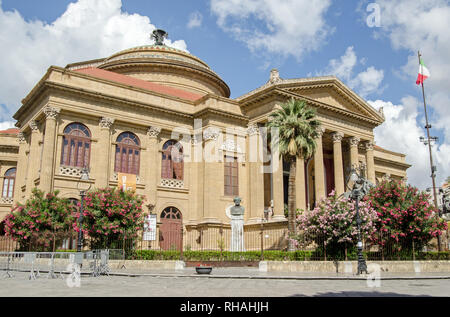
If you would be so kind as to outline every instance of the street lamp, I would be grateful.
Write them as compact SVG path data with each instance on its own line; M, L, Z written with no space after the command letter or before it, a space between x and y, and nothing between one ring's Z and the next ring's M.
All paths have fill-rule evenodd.
M81 176L77 184L77 188L80 192L81 201L80 206L78 222L79 222L79 228L78 237L77 252L81 252L83 244L83 235L82 230L83 214L84 210L83 209L84 197L86 196L86 192L91 188L91 185L89 181L89 169L85 167L86 168L83 168L81 172Z
M371 185L369 181L364 178L361 174L363 173L361 170L359 175L353 167L351 171L350 179L353 183L353 187L350 193L350 197L355 200L356 208L356 218L358 233L358 240L357 244L358 256L358 262L357 275L358 275L364 272L368 275L367 266L362 252L363 248L361 234L361 225L362 221L359 212L359 202L367 193Z

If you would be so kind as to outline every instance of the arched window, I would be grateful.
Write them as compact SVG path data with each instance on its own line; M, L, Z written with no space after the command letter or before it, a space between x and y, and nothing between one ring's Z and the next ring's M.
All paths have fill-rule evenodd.
M163 219L176 219L180 220L182 219L182 215L180 211L177 208L173 207L166 207L162 212L160 218Z
M89 165L90 153L91 135L87 127L80 123L72 123L65 128L64 132L62 152L61 160L61 164L65 166L76 167L88 167Z
M161 177L165 179L172 179L183 180L183 148L180 143L173 140L169 140L163 145L162 158L162 173Z
M139 175L140 155L140 144L139 140L136 135L130 132L124 132L118 136L117 141L115 159L115 170L116 172L132 174Z
M16 173L16 168L10 168L5 172L3 184L3 190L2 195L3 197L12 198L14 194L14 188Z

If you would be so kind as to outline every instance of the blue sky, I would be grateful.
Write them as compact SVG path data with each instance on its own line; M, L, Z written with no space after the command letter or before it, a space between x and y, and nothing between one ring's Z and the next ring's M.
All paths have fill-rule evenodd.
M0 118L0 127L6 128L14 123L11 117L20 105L20 101L43 75L50 64L64 66L68 63L103 57L125 48L150 43L149 34L153 28L162 28L169 33L170 45L187 50L204 61L227 82L231 90L231 98L236 98L266 83L271 68L278 68L281 78L296 78L323 75L336 75L377 109L383 107L387 121L375 131L375 139L378 145L391 150L407 154L407 162L414 165L407 174L411 183L422 188L430 186L430 169L426 149L418 140L419 135L425 135L423 119L423 107L420 87L415 85L418 67L417 50L421 50L425 61L431 72L431 77L425 83L433 128L432 133L441 139L434 148L439 184L450 174L450 106L449 61L450 39L447 31L450 27L450 3L446 0L427 0L411 2L406 0L349 1L315 0L203 0L187 1L175 0L157 1L125 0L38 0L0 0L0 47L10 47L9 51L0 53L0 71L4 74L0 91L0 105L4 110ZM375 4L380 13L380 26L369 27L366 16L375 11L367 11L369 4ZM425 26L418 21L420 16L432 22Z

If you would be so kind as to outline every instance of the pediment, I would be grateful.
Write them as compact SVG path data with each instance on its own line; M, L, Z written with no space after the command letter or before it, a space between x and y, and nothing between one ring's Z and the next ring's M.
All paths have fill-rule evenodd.
M279 85L279 87L286 91L293 93L332 107L341 110L360 116L366 117L376 121L383 122L384 118L382 114L376 110L344 84L336 78L333 80L329 80L325 82L321 81L315 83L313 79L309 82L302 82L297 84L293 83L287 83Z
M281 79L273 83L269 82L262 86L236 99L243 107L257 106L275 94L276 95L281 95L285 98L302 98L318 107L328 111L336 112L356 118L371 122L376 126L380 125L384 120L384 115L376 110L337 78L333 76L319 77L292 79Z

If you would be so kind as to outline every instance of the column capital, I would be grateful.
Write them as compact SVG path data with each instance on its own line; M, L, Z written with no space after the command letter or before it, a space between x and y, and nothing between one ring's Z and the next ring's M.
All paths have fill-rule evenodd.
M26 140L25 136L23 132L19 132L17 136L17 140L19 143L20 144L25 143L26 141Z
M62 109L54 107L48 106L47 105L44 109L44 113L46 117L46 119L54 119L56 120L61 110Z
M334 144L335 143L341 142L344 136L345 135L341 132L335 132L331 134Z
M205 141L212 140L216 141L218 138L220 133L220 129L210 127L203 131L203 137Z
M251 136L259 134L259 129L257 124L255 123L250 123L248 124L247 133L250 137Z
M325 128L321 127L320 127L316 129L317 135L318 133L318 138L321 138L325 132Z
M99 125L100 127L106 129L110 129L114 123L115 121L114 119L106 117L102 117L101 119L100 117Z
M351 137L348 140L350 147L358 147L359 141L360 143L360 138L355 136Z
M364 144L366 151L372 151L373 149L374 143L372 141L368 141L364 143Z
M159 127L154 126L150 126L147 131L147 135L152 138L157 138L159 135L162 129Z
M28 125L29 125L29 126L32 131L33 132L37 132L39 129L39 127L36 121L35 120L31 120L33 121L30 121Z

